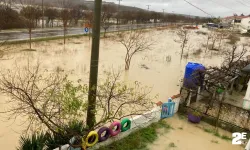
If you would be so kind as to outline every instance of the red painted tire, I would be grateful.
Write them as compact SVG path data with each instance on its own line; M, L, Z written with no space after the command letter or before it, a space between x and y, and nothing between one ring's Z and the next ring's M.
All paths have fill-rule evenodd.
M99 129L98 132L99 142L101 142L105 141L109 138L110 134L110 128L106 127L103 127ZM103 137L102 134L106 131L105 135Z
M110 134L111 136L115 136L119 134L121 131L121 123L119 122L114 122L110 125L109 130L110 128ZM113 128L116 126L117 126L116 130L114 132Z

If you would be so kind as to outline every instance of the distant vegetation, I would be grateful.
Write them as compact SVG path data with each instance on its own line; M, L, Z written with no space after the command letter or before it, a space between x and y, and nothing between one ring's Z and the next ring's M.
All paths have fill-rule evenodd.
M105 20L105 25L107 25L107 17L109 22L116 24L119 18L121 24L134 23L138 23L159 22L170 22L174 23L179 22L200 23L209 22L208 18L183 15L166 13L164 14L161 12L149 11L134 7L126 6L121 5L119 11L116 9L118 5L111 3L103 3L104 8L114 8L110 15L110 11ZM89 2L85 3L81 1L68 1L63 2L64 0L50 1L44 0L44 11L45 27L54 27L53 22L56 20L63 22L62 17L60 14L67 9L69 12L69 16L70 20L67 21L69 26L82 26L83 24L79 24L78 21L89 22L93 19L93 3ZM0 29L26 28L27 28L27 21L29 21L31 17L34 22L34 27L41 27L42 13L42 8L41 4L37 1L27 4L18 7L19 11L15 11L18 9L12 4L7 2L0 4ZM32 13L28 11L28 15L23 12L27 12L27 5L28 5ZM56 26L63 26L63 23L59 24ZM67 5L61 5L61 3L67 3ZM107 14L107 11L103 11L102 12Z

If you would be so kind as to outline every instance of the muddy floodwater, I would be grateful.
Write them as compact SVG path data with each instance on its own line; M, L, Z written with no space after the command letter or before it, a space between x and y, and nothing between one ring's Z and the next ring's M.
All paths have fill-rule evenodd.
M186 63L190 61L197 62L207 65L220 65L222 60L220 55L215 55L211 57L210 53L198 55L193 55L193 52L199 48L205 42L205 36L195 34L194 32L189 41L190 43L189 50L184 52L189 55L180 62L180 44L174 41L177 37L173 31L152 29L145 33L146 34L151 37L154 43L150 51L140 53L134 56L131 63L131 67L129 71L123 73L123 77L125 81L133 82L138 81L143 85L153 87L151 95L159 94L158 99L154 99L153 102L162 101L167 101L168 97L178 93L180 88L180 80L183 76ZM91 43L87 37L82 37L69 39L64 47L63 40L56 40L45 42L33 43L32 46L36 51L21 51L28 48L28 44L26 44L11 46L12 53L6 56L10 59L0 61L2 70L8 68L13 69L15 65L22 66L27 65L28 59L30 64L36 64L38 60L41 64L41 68L53 71L55 71L59 69L68 74L71 80L76 80L81 79L88 84ZM107 38L105 39L101 39L100 46L99 77L103 77L102 72L105 70L124 70L125 47L111 38ZM5 115L1 113L0 134L0 141L1 149L14 150L18 144L18 140L22 130L25 129L25 124L22 124L21 118L17 118L15 122L12 120L6 121ZM4 104L6 97L1 96L0 110L5 110L8 106ZM189 134L181 135L180 138L189 139ZM171 61L166 61L166 59L171 57Z
M213 129L215 128L203 122L199 124L193 124L187 121L186 117L181 119L176 115L172 118L170 118L165 121L173 127L169 132L159 131L160 135L158 139L154 142L148 146L149 150L241 150L244 148L243 147L236 145L232 145L232 142L223 139L215 136L211 133L208 133L203 130L206 129ZM223 130L219 130L220 135L224 135L230 137L231 137L231 133L228 132Z

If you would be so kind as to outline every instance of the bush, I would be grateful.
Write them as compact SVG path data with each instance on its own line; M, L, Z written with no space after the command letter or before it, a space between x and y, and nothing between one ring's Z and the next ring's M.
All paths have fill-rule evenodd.
M230 34L228 38L229 42L226 43L233 45L237 43L239 40L240 42L240 37L236 36L238 35L231 34L231 36Z
M64 130L57 131L59 132L57 133L47 132L46 134L40 133L33 133L31 137L27 137L21 136L20 141L20 147L17 149L20 150L30 150L28 149L37 150L42 150L46 149L49 150L54 149L60 146L67 144L69 144L70 139L73 137L81 137L87 134L87 131L82 122L78 121L73 121L69 123L69 125L64 128ZM78 139L78 142L73 144L79 145L81 144L81 140L79 141ZM82 138L77 138L80 139Z
M196 33L199 35L207 35L207 33L202 31L197 31Z
M193 51L193 55L197 56L201 54L202 53L202 49L201 48L197 49L194 53Z
M45 146L46 137L45 134L41 133L35 134L35 133L31 135L33 136L29 137L21 136L19 143L20 141L20 147L16 149L21 150L44 150Z
M0 14L1 12L0 19L0 29L7 29L20 28L24 28L25 26L25 19L19 16L18 12L6 6L2 5L0 7Z

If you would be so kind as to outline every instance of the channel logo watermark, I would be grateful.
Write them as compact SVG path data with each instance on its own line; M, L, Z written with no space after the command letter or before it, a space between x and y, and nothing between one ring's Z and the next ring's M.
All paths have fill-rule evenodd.
M232 140L232 144L235 145L239 145L243 144L242 140L247 140L247 136L246 138L247 134L248 133L242 132L243 133L236 132L232 134L233 139Z

